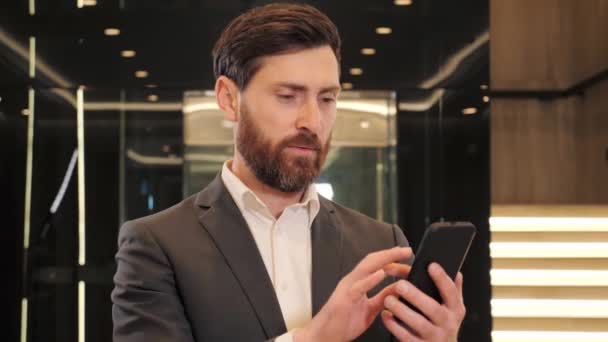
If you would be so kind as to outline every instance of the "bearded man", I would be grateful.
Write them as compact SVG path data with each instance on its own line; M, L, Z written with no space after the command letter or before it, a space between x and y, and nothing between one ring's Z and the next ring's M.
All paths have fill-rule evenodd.
M272 4L247 11L232 21L222 33L213 50L216 102L227 120L234 122L234 158L226 161L216 179L199 193L162 212L125 223L120 232L113 295L114 341L352 341L455 341L464 315L461 274L454 283L439 266L429 270L445 301L438 303L404 280L394 280L407 275L412 254L402 230L394 225L382 223L324 198L317 193L313 182L321 170L329 148L336 115L336 101L340 91L340 36L329 18L313 7L299 4ZM417 312L399 301L399 296L416 307Z

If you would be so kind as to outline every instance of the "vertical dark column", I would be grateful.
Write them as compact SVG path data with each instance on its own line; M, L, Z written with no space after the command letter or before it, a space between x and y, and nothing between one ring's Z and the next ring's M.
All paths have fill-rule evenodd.
M113 287L112 279L115 269L114 256L117 248L116 239L119 226L119 143L120 139L119 118L120 114L116 111L85 111L85 156L86 218L87 262L86 267L80 268L79 279L85 281L86 285L85 329L86 341L92 342L112 340L112 323L110 294ZM89 94L85 93L85 102Z
M19 91L1 91L0 95L3 99L0 105L0 188L2 192L0 199L1 234L2 248L0 248L0 269L4 275L0 287L0 304L3 308L0 312L0 318L3 328L2 337L7 341L16 341L19 337L19 317L22 293L21 284L21 272L23 244L23 231L26 145L27 119L21 116L16 108L22 108L27 101L27 90L24 88Z
M398 112L398 156L399 222L416 251L424 230L429 223L442 220L451 221L471 221L476 225L478 232L462 270L465 281L464 295L467 313L460 335L462 341L487 341L491 340L490 280L489 225L490 205L489 115L487 105L480 104L481 95L478 89L446 90L442 98L426 111L417 112L403 111ZM462 108L477 101L477 113L473 115L463 115ZM431 90L420 96L427 97L435 90ZM406 94L410 99L413 94Z

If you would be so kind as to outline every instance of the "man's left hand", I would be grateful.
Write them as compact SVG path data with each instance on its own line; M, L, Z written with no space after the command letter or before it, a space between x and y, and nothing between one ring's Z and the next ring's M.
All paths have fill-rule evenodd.
M459 272L454 282L438 264L434 263L429 266L428 271L439 291L443 301L442 305L405 280L399 280L394 286L394 295L387 296L385 300L385 309L381 314L385 327L400 341L435 341L439 342L456 341L460 326L465 316L466 311L462 293L463 275ZM424 315L420 314L403 304L395 295L402 297L406 301L420 310ZM411 330L406 329L398 320L406 324Z

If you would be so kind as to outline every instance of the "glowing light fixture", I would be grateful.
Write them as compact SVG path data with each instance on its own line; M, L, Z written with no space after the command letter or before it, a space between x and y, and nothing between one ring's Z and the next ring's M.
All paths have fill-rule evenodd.
M360 50L363 55L374 55L376 52L377 51L373 48L364 48Z
M569 258L608 258L608 243L604 242L490 242L490 250L492 258L562 258L566 256Z
M131 58L135 56L136 54L137 53L133 50L124 50L122 51L121 52L121 56L125 58Z
M76 115L77 121L77 142L78 162L77 166L78 196L78 264L83 267L86 263L86 229L85 182L85 148L84 125L84 91L81 86L76 92L77 102L77 111Z
M492 232L608 232L608 217L490 217L490 227Z
M30 79L35 77L36 69L36 38L32 36L32 37L29 38L29 74Z
M382 35L387 35L392 33L392 29L389 27L377 27L376 29L376 33Z
M477 108L473 107L468 107L470 108L465 108L462 110L462 114L465 115L472 115L477 113Z
M593 342L608 341L608 332L582 331L524 331L510 330L506 331L492 331L492 342L520 342L524 341L547 342L569 342L573 341L584 342Z
M116 36L120 35L120 29L116 28L107 28L104 30L104 34L107 36Z
M608 287L608 271L604 270L583 270L561 269L494 269L490 270L492 286L565 286L563 287L575 286Z
M78 342L85 342L85 321L85 300L86 290L84 281L79 281L78 284Z
M608 300L552 299L491 299L492 317L533 317L556 318L608 318Z
M27 332L28 304L28 299L26 298L22 298L21 305L21 324L20 341L23 342L27 342Z
M363 69L361 68L351 68L350 70L350 74L355 76L362 75L363 73Z
M148 77L149 74L148 71L144 70L139 70L135 72L135 76L138 78L144 78Z

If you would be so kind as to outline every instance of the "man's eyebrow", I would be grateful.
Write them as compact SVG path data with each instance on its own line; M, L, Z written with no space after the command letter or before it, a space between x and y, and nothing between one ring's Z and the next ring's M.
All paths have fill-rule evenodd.
M325 87L321 89L321 93L330 92L336 93L340 91L341 89L341 87L337 85L333 86L331 86Z
M284 82L285 83L281 83L277 84L277 87L281 87L288 88L291 90L296 91L307 91L310 89L306 86L301 84ZM335 92L339 91L342 87L335 85L337 86L330 86L321 88L320 93L331 92Z
M282 83L278 83L276 86L279 88L287 88L291 90L298 91L307 91L308 89L309 88L305 86L300 84L284 82Z

